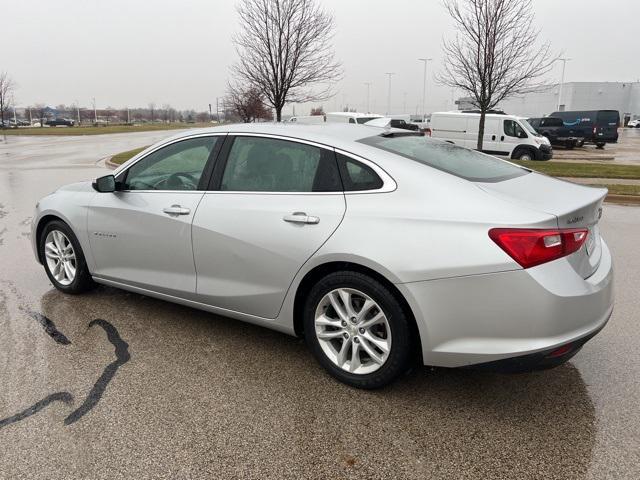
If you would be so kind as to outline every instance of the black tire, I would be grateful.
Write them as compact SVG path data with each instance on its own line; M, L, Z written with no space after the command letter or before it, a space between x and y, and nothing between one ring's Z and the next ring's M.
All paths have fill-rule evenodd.
M95 284L88 269L82 249L77 238L69 226L61 220L52 220L43 229L38 240L38 250L46 273L55 288L65 293L72 294L77 294L85 292L95 287ZM48 266L45 255L45 241L49 233L54 230L57 230L61 232L68 238L72 245L75 253L75 260L76 272L74 280L68 285L61 284L53 275Z
M303 311L305 339L315 358L333 377L346 384L360 389L373 389L380 388L390 383L407 371L412 355L412 348L410 320L407 316L398 300L388 288L378 281L362 273L349 271L341 271L332 273L323 278L312 288L307 297ZM324 353L316 335L315 324L315 311L320 302L326 294L338 288L349 288L358 290L367 295L379 305L387 318L392 340L389 354L384 364L375 371L367 374L356 374L348 372L335 364Z
M603 149L605 145L605 143L601 143L603 142L600 143L596 143L596 148L601 149Z
M517 160L536 160L536 155L530 149L526 148L517 148L515 152L513 154L513 158Z

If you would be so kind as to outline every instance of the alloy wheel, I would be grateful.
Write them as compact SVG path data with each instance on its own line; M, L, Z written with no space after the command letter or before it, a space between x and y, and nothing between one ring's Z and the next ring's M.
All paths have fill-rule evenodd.
M362 292L351 288L339 288L329 292L320 301L315 312L315 333L321 347L326 356L337 366L343 370L356 374L366 374L374 372L384 365L390 353L392 340L391 331L387 317L378 303Z
M64 286L70 285L74 280L76 276L76 255L71 242L67 236L62 232L58 230L51 230L48 234L45 240L44 251L48 269L57 282Z

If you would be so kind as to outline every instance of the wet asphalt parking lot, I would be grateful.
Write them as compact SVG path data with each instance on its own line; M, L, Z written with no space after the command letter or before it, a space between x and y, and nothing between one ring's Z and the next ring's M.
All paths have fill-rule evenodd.
M601 227L614 255L616 268L616 307L608 326L567 364L554 370L530 374L502 375L460 370L417 368L389 388L372 392L356 390L335 382L317 365L301 340L218 316L103 286L83 296L68 296L54 290L30 249L29 226L35 201L63 184L88 179L106 172L98 161L103 156L147 144L173 133L154 132L90 137L0 137L0 479L41 478L141 479L152 478L582 478L640 478L640 208L606 204Z

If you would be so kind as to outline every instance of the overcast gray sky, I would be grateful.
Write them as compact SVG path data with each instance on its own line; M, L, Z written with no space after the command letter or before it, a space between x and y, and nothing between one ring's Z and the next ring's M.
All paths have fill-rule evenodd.
M237 26L234 0L22 0L13 2L2 0L3 25L0 52L0 70L8 71L17 84L16 102L20 107L36 103L90 105L94 96L98 107L146 106L149 102L202 110L218 96L224 95L229 69L236 57L231 38ZM365 108L366 82L371 82L371 111L386 111L387 79L383 72L395 72L392 82L392 109L396 114L404 110L406 92L406 113L414 113L422 95L422 66L417 57L433 57L429 67L432 73L442 66L441 38L452 35L452 23L438 0L321 0L321 4L334 15L336 24L335 46L336 56L344 64L344 79L336 86L337 96L324 102L325 112L337 109L346 103L361 110ZM638 23L640 16L640 0L534 0L536 22L542 30L541 38L550 41L554 49L574 59L567 65L566 81L631 81L640 78ZM451 90L437 85L429 73L427 111L451 108ZM308 114L309 106L298 106L296 114ZM552 75L559 79L559 64Z

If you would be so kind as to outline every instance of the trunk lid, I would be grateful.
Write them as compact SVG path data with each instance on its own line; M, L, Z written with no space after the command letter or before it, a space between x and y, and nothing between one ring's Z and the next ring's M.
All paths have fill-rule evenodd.
M600 233L598 223L602 214L602 204L607 193L606 189L583 186L533 172L529 174L505 181L492 183L475 183L486 192L510 202L535 210L553 215L557 218L558 228L587 228L589 232L585 245L576 252L566 257L576 272L584 278L589 277L598 267L602 253Z

